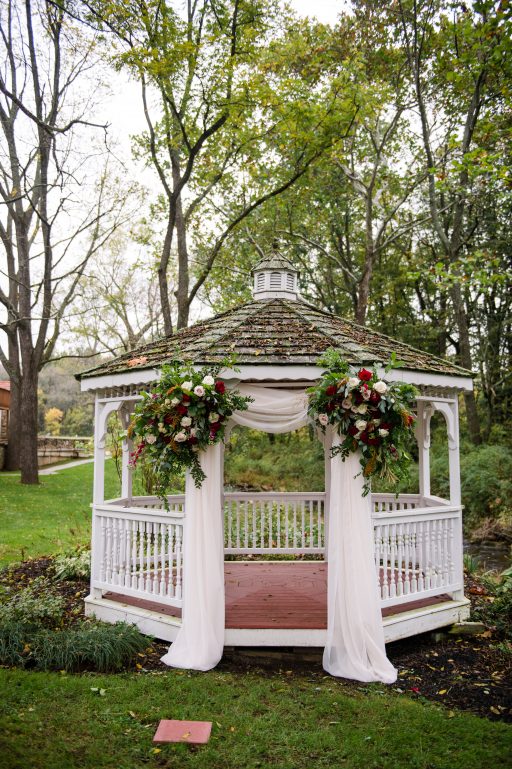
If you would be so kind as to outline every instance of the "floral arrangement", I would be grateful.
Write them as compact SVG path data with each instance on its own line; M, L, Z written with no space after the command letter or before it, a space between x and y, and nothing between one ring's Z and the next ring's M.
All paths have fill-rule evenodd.
M227 389L224 381L217 376L227 362L223 362L215 367L204 367L196 371L191 364L175 364L162 367L161 377L149 392L142 393L142 399L136 406L128 431L128 437L135 441L136 449L132 452L130 462L133 467L141 460L151 465L156 484L156 494L167 504L166 495L171 486L171 478L185 469L189 469L198 489L206 477L199 462L199 452L223 439L228 418L236 410L246 410L251 399L240 395L236 390Z
M377 476L392 484L396 484L406 477L410 458L407 449L415 418L412 412L412 406L418 391L411 385L394 382L390 383L378 376L375 364L370 368L353 369L335 350L328 350L321 362L327 369L317 386L309 388L309 413L324 432L328 425L333 425L343 439L341 443L333 447L331 455L341 454L343 460L352 452L360 450L362 471L365 481L364 496L370 491L371 477ZM388 372L397 363L393 361L384 371Z

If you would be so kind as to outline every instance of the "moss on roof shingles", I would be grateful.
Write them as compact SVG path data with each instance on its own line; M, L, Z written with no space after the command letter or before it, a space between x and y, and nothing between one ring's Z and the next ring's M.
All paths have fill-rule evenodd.
M373 362L387 363L393 351L406 369L457 376L472 376L470 372L445 360L426 353L348 320L320 310L304 302L285 299L266 299L248 303L182 330L171 336L150 343L80 374L78 378L115 374L140 369L157 368L163 364L182 359L199 364L217 363L228 355L235 354L239 365L315 365L322 354L330 347L336 347L350 363L356 365Z

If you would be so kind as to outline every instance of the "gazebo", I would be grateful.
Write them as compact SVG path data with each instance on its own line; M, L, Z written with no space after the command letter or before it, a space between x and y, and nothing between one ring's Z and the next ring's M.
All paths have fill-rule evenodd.
M463 592L462 512L459 474L458 393L472 389L471 373L449 362L314 307L299 298L297 269L276 251L255 266L252 301L81 373L81 389L95 392L94 476L91 590L85 602L86 612L108 622L133 622L145 633L171 642L181 635L182 652L178 666L205 669L214 665L224 646L334 647L338 635L345 635L345 646L366 647L369 626L387 642L433 630L467 618L470 605ZM207 479L200 491L187 481L185 494L168 496L168 510L157 497L132 495L131 441L123 439L121 497L104 499L105 443L108 417L116 411L126 428L141 392L158 379L161 365L179 359L199 366L216 363L235 353L238 369L222 371L223 380L254 398L250 410L233 415L231 422L271 432L289 432L308 423L304 392L323 374L317 361L328 348L336 348L350 364L386 363L394 352L404 365L387 376L418 387L416 433L419 457L419 493L361 495L358 461L331 460L332 433L322 437L325 453L325 492L224 492L222 446L209 450ZM450 488L449 500L432 495L430 488L430 420L435 411L442 413L447 427ZM368 680L391 680L389 674L350 672L337 674ZM215 636L216 651L197 652L197 646L207 644ZM238 558L224 561L224 554ZM286 557L268 560L267 555Z

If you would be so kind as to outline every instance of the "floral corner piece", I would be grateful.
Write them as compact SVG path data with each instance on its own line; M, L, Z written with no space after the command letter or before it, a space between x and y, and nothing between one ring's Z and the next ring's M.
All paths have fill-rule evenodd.
M127 435L134 443L136 449L132 452L130 462L133 467L140 461L151 467L152 474L156 481L156 494L167 504L166 495L171 487L173 477L185 470L189 470L197 487L206 479L199 460L199 453L224 439L226 425L233 412L246 410L251 399L226 386L219 373L224 364L214 367L204 367L196 371L191 364L175 364L162 367L161 377L148 392L142 393L142 400L136 405Z
M376 364L369 368L352 368L333 351L322 361L328 367L318 384L308 390L309 400L308 413L323 431L331 424L343 440L332 448L332 456L340 454L344 461L351 452L360 451L362 471L365 480L364 495L370 491L371 478L376 476L393 485L407 477L410 458L407 449L415 419L412 406L417 396L417 390L411 385L395 382L389 382L378 376Z

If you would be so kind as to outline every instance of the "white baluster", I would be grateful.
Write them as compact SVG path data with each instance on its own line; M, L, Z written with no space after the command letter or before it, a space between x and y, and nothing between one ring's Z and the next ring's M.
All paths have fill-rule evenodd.
M249 525L248 514L248 502L246 499L244 506L244 546L246 550L248 547L248 529ZM254 504L252 500L251 504Z
M383 528L383 586L382 584L383 599L387 599L389 596L389 584L388 561L388 552L389 530L389 524L386 524Z
M139 569L138 590L143 592L145 588L144 579L144 522L139 520L138 525L139 547L138 565Z
M108 517L106 525L106 582L111 584L112 580L112 519Z
M397 563L398 567L397 582L397 595L400 596L404 594L405 571L404 556L404 541L403 524L399 524L397 527Z
M182 539L183 529L181 525L177 525L175 528L175 532L176 572L176 585L175 594L177 599L181 600L182 596Z
M396 547L397 529L396 524L392 524L389 528L391 544L390 551L390 590L390 597L392 598L396 596L396 583L398 578L396 558Z
M106 521L104 516L101 516L100 519L101 543L101 553L99 563L99 579L102 583L106 581Z

